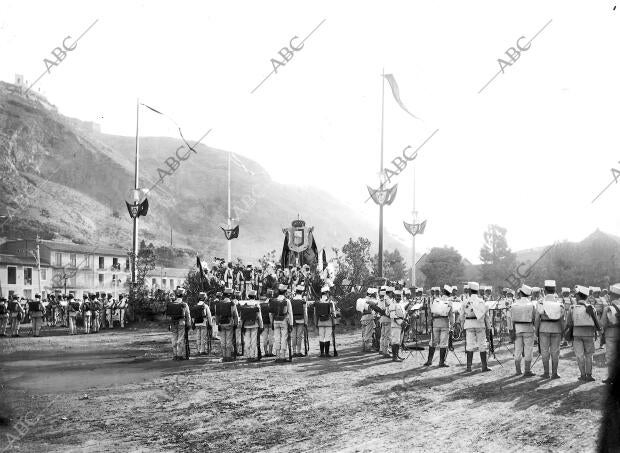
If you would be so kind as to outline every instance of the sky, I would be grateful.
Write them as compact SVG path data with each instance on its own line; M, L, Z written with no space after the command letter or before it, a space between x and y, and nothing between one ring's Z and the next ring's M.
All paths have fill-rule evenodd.
M619 187L614 184L593 204L592 199L613 180L611 167L620 168L620 150L618 137L620 10L614 11L615 1L439 1L312 1L160 2L154 1L44 2L0 0L0 79L12 82L17 72L31 83L46 70L44 59L70 35L69 43L96 21L71 52L32 88L41 91L65 115L99 123L104 133L134 136L136 98L168 114L182 127L184 136L195 140L212 128L205 144L255 159L279 182L322 188L360 211L366 218L378 220L378 207L368 199L367 185L378 187L381 139L382 70L396 77L403 103L420 121L406 114L395 102L386 83L384 103L384 162L386 166L408 145L417 148L434 130L438 132L419 151L418 158L392 180L399 185L396 201L385 209L385 228L409 245L411 241L401 222L411 222L415 176L415 202L419 220L427 220L426 232L415 241L419 253L436 246L453 246L470 261L478 262L485 228L492 223L507 228L508 244L514 251L564 240L579 241L596 229L620 235ZM147 111L141 111L140 135L177 136L175 125ZM252 90L273 70L271 59L283 60L278 51L301 40L320 24L299 50L252 94ZM504 53L520 41L522 47L543 28L514 62ZM498 59L507 60L502 73Z

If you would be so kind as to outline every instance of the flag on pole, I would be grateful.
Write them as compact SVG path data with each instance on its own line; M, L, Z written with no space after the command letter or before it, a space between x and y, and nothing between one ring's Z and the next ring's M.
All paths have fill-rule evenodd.
M403 223L407 231L413 236L424 233L426 225L426 220L418 224L410 224L408 223L403 221Z
M236 227L229 229L221 227L221 228L224 232L227 240L231 240L239 237L239 225L236 226Z
M405 106L400 98L399 87L393 75L394 74L385 74L384 76L387 80L391 88L395 100L400 107L407 113L416 119L420 119L409 111Z
M382 188L375 190L368 186L367 187L369 193L374 202L379 205L390 205L394 201L397 191L398 183L391 188Z

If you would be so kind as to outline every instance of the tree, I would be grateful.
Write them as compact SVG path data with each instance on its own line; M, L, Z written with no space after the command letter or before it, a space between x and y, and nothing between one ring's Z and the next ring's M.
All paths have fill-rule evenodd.
M359 237L355 242L351 237L348 243L342 247L342 252L344 256L343 262L339 262L339 271L345 273L353 285L359 285L363 283L370 274L371 265L370 252L371 242L367 238Z
M384 277L391 281L405 280L407 275L406 265L403 257L400 253L398 249L394 249L393 253L385 250L383 254L383 277ZM372 262L373 266L373 274L378 277L378 253L373 258Z
M516 266L516 254L512 252L508 246L506 238L507 229L497 225L489 225L483 235L484 243L480 251L480 258L482 262L481 271L481 277L483 282L491 284L495 287L499 287L506 286L506 279L514 270Z
M427 255L420 267L426 278L426 283L430 286L440 286L444 284L455 284L463 279L464 271L464 267L461 256L456 249L449 247L434 247Z
M129 278L125 284L130 294L130 301L133 308L134 314L151 316L162 312L161 302L150 297L150 291L147 285L147 279L149 274L156 266L157 257L152 247L147 247L143 241L141 241L137 257L135 261L136 282L134 286ZM131 262L133 258L133 251L128 253Z
M186 291L186 300L189 306L191 307L197 304L199 295L199 293L203 291L203 280L198 271L195 267L189 269L183 286Z

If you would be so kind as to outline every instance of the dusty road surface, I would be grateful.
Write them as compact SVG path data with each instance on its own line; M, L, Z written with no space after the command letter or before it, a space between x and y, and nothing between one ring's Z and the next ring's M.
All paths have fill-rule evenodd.
M601 349L596 352L595 383L582 383L577 380L577 369L572 348L563 348L559 371L561 380L541 380L542 363L535 364L536 378L514 378L511 353L503 346L497 356L504 368L491 359L491 373L480 373L477 353L472 374L464 374L462 344L449 357L450 368L430 368L420 367L424 360L417 352L401 363L393 363L374 354L360 352L358 331L339 332L337 358L319 359L316 333L310 332L311 354L290 364L275 364L271 358L258 363L220 363L216 357L194 357L189 361L171 361L169 335L164 326L108 331L90 335L64 336L65 329L47 330L41 338L0 338L1 402L0 451L35 452L108 451L366 451L483 452L594 451L605 387L600 381L606 376Z

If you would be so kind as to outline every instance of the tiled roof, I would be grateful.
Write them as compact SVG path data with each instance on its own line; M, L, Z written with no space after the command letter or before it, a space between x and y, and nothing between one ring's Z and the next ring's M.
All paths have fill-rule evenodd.
M7 254L0 254L0 265L19 265L36 266L36 261L34 257L22 256Z

